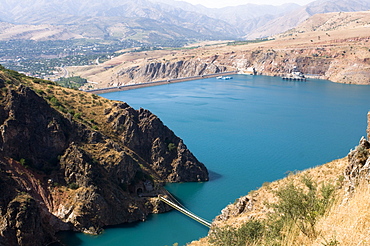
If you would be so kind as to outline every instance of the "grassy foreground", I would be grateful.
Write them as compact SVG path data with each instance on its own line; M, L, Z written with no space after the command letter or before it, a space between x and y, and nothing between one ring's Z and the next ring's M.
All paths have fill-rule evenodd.
M191 246L220 245L226 246L249 245L282 245L286 246L301 245L323 245L327 246L342 245L370 245L370 236L369 232L370 224L370 187L368 181L364 180L360 181L354 191L349 194L344 173L348 165L348 156L320 166L297 173L292 173L285 178L271 183L266 183L259 189L251 192L245 197L237 200L226 208L231 215L224 219L221 215L217 217L209 234L206 238L190 243ZM240 209L240 199L248 201L246 207L251 206L240 213L234 211Z

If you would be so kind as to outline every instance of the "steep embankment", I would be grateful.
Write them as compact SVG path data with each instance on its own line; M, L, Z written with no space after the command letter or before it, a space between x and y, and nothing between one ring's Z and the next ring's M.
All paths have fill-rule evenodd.
M327 79L334 82L360 84L370 84L370 76L369 23L369 12L355 12L351 13L335 13L315 15L298 27L275 37L275 40L253 43L228 43L210 46L205 45L181 50L165 50L134 52L125 54L99 65L87 67L69 67L70 74L79 75L97 83L88 85L98 88L140 83L144 82L208 74L226 71L233 71L237 70L244 71L250 68L254 68L257 74L279 76L289 73L295 68L304 73L318 78Z
M105 226L141 220L145 220L148 214L162 212L169 209L156 198L156 194L166 194L162 186L164 182L207 181L208 177L207 168L194 157L181 140L154 115L146 109L135 110L125 103L106 100L97 96L59 87L50 82L27 77L1 67L0 76L0 187L1 191L0 204L0 245L45 245L56 240L55 233L61 230L73 230L96 234Z
M369 245L370 237L367 232L370 225L369 215L370 211L370 187L369 183L370 171L370 143L363 137L358 146L349 153L347 157L313 168L294 174L290 174L286 178L270 183L263 184L261 188L251 192L246 196L237 199L234 203L227 206L213 222L211 231L207 237L190 244L194 246L209 245L250 245ZM370 137L370 112L368 116L369 124L367 132Z

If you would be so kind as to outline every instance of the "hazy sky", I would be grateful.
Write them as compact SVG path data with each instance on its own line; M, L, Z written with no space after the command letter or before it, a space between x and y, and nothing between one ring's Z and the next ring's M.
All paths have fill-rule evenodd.
M282 5L280 4L289 3L296 3L301 5L305 5L306 4L315 1L313 0L182 0L193 4L195 4L193 5L199 4L212 8L218 8L228 6L233 6L246 4L250 3L257 4Z

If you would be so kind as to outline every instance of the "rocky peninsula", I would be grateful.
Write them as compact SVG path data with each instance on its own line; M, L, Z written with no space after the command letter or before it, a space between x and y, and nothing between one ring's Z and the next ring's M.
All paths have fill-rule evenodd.
M59 87L52 82L28 77L0 67L0 187L1 191L0 204L0 246L23 245L45 245L58 241L54 233L63 230L71 230L94 234L98 234L105 226L145 220L148 214L169 211L168 207L157 199L158 194L167 194L162 185L166 182L196 182L208 180L208 172L205 166L196 159L180 138L164 125L160 119L147 110L143 109L136 110L122 102L113 102L95 95Z

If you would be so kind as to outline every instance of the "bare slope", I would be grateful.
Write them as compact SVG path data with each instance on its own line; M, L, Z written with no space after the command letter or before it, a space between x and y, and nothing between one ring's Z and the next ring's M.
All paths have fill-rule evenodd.
M72 39L81 38L84 36L68 31L65 27L59 26L55 26L46 24L38 25L17 25L4 22L0 22L0 40L13 40L20 39L40 41L51 40L65 40Z
M262 26L257 28L246 35L245 38L249 39L265 37L271 36L288 30L295 27L303 22L310 17L316 14L324 13L337 12L349 12L366 11L370 9L370 0L361 0L349 1L343 0L333 1L323 0L319 0L311 3L300 8L295 9L288 13L283 16L274 19Z

